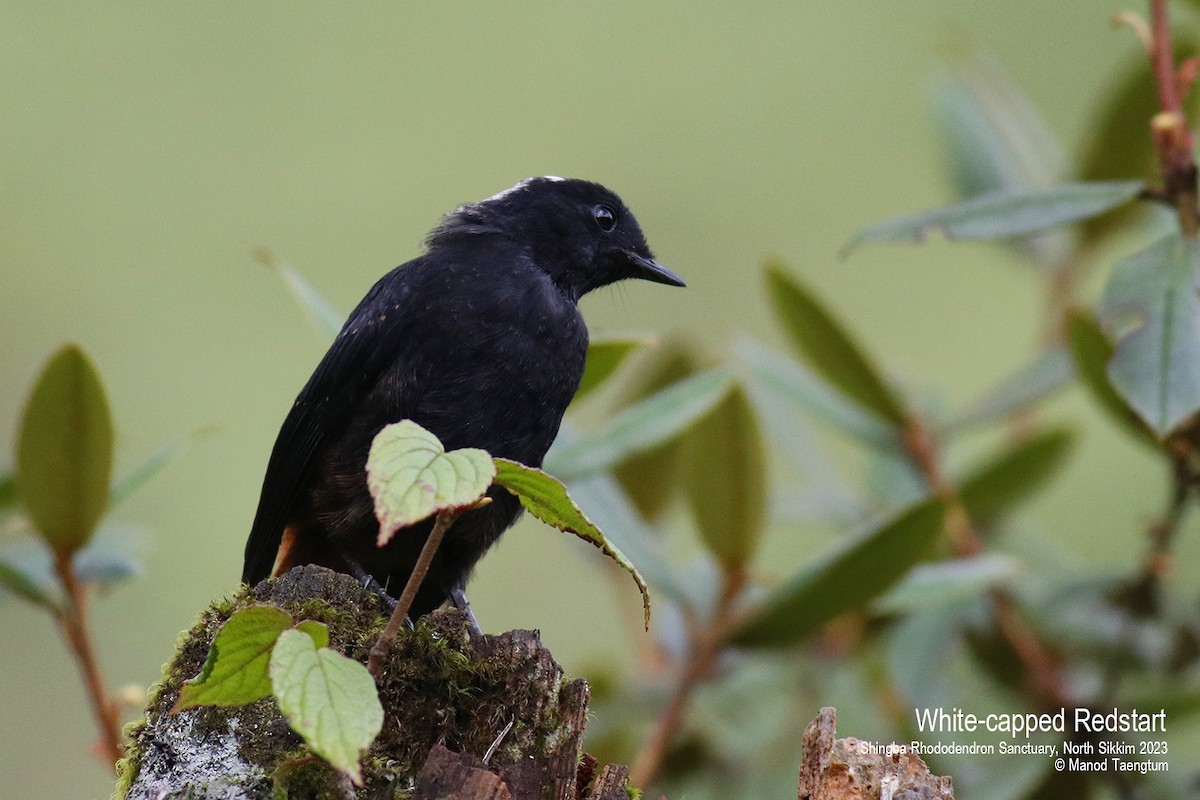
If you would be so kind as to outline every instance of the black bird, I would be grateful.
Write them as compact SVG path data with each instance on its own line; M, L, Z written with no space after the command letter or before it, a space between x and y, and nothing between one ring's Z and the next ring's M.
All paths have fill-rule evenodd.
M576 303L589 291L629 277L683 287L684 281L654 260L638 222L615 193L598 184L576 179L530 178L494 196L451 212L427 238L427 252L383 276L360 302L298 396L279 433L270 458L254 523L246 546L243 581L252 584L301 564L316 563L363 578L368 575L396 595L406 582L431 527L430 520L399 531L386 547L375 547L378 524L366 485L365 465L372 438L385 424L410 418L439 437L447 449L474 447L532 466L540 466L581 379L589 335ZM518 501L505 490L492 488L490 506L464 513L448 531L409 613L414 620L448 601L470 613L463 587L475 563L522 512Z

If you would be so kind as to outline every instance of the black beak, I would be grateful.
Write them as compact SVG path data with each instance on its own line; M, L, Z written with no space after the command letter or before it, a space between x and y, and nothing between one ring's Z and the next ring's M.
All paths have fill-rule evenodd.
M679 287L686 287L685 281L669 269L653 260L640 255L634 252L626 250L621 253L626 258L628 266L626 277Z

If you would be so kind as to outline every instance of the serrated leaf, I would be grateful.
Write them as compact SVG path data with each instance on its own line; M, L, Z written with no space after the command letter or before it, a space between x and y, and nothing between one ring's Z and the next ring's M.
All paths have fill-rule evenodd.
M749 370L750 385L755 394L761 392L783 407L791 407L796 415L811 414L869 446L889 452L896 451L900 447L895 428L828 386L810 373L796 361L753 340L741 340L735 348L737 357Z
M969 240L1000 239L1023 236L1097 216L1129 202L1146 186L1140 181L1062 183L1056 186L998 190L941 208L889 218L860 230L843 247L844 254L866 243L886 241L923 241L931 231L941 231L948 240Z
M1014 414L1031 408L1051 397L1070 383L1074 376L1074 370L1070 353L1062 347L1053 347L1041 352L1032 360L1001 380L998 384L968 406L965 410L941 427L942 433L947 434L979 425L1002 421Z
M945 506L941 501L927 500L859 536L845 538L767 598L757 612L728 634L729 643L746 647L776 647L797 643L840 614L867 605L902 577L914 565L925 559L944 529Z
M29 602L52 611L57 610L57 603L46 593L35 579L21 570L18 565L0 560L0 587L17 596Z
M793 343L822 377L846 396L893 426L900 427L906 424L907 416L902 403L878 374L877 370L835 317L807 288L803 286L778 263L768 263L765 269L768 291L777 315Z
M364 665L325 647L317 648L312 637L301 630L285 630L279 636L271 653L269 669L272 691L282 712L291 726L315 752L358 785L363 784L359 759L382 729L383 713L374 680Z
M649 625L650 605L648 589L642 577L636 568L583 513L573 500L561 482L545 472L507 459L495 458L496 474L495 483L517 496L523 506L536 518L560 530L571 533L596 547L630 574L642 595L646 629Z
M625 360L628 355L640 347L655 344L656 340L652 337L618 337L594 338L589 342L583 374L578 388L571 402L576 403L607 380Z
M1041 488L1063 464L1074 437L1071 432L1060 428L1040 433L1010 448L960 481L958 485L960 498L973 524L982 528L990 527Z
M724 397L730 386L729 373L719 368L703 372L669 387L618 413L594 430L580 436L568 445L552 449L545 458L546 469L565 481L576 480L599 471L610 469L629 455L643 453L676 436L710 411Z
M736 385L715 408L692 428L685 437L685 487L694 522L702 540L708 549L727 570L738 570L744 567L756 552L766 520L766 464L760 432L754 411L743 389Z
M367 459L367 485L374 499L375 512L380 524L378 546L383 547L399 529L423 520L441 511L469 506L484 495L495 474L490 456L479 448L465 448L446 452L438 438L410 419L386 425L373 440Z
M971 598L1013 579L1020 573L1020 564L1015 558L1001 554L991 553L916 566L889 591L875 601L874 608L878 613L893 614L905 614L938 606L945 606Z
M1114 388L1107 374L1107 367L1112 358L1114 349L1092 314L1081 309L1073 309L1067 317L1067 329L1068 339L1077 375L1095 400L1110 417L1129 431L1139 440L1157 449L1160 445L1157 437L1146 423Z
M304 311L316 328L326 339L331 340L337 336L344 324L345 315L339 313L319 291L291 265L266 248L260 248L255 254L259 261L273 270L285 284L297 305Z
M35 528L53 550L71 553L86 545L107 506L112 465L113 429L107 400L98 373L84 352L76 345L65 345L50 358L35 386L25 408L18 440L16 477L19 496Z
M1200 408L1200 276L1200 243L1175 232L1115 265L1102 299L1100 314L1101 323L1117 344L1106 373L1115 389L1161 439Z
M215 426L205 426L165 444L150 455L136 467L116 481L110 490L109 507L116 507L155 476L169 463L185 451L195 439L202 435L215 430Z
M183 685L179 698L172 709L173 714L198 705L232 706L249 703L271 694L271 683L268 672L272 649L280 635L292 626L292 616L275 607L258 605L239 610L230 617L216 634L200 674Z

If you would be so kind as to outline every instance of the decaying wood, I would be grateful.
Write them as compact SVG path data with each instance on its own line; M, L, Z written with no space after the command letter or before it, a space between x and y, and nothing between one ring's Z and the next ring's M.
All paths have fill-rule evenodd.
M199 799L248 800L284 795L289 798L389 798L400 796L529 800L577 800L576 783L589 697L587 682L566 679L535 631L512 631L498 635L473 636L457 611L437 612L397 638L378 681L385 712L383 731L362 760L364 786L356 788L319 758L312 758L270 698L235 708L202 707L170 715L182 683L200 672L215 632L232 613L251 604L271 604L290 612L294 619L316 619L330 627L330 647L364 662L387 613L376 596L353 579L318 567L305 565L210 608L182 640L148 708L145 722L136 729L120 792L129 800ZM579 797L607 800L617 794L595 792L617 781L606 770Z
M890 755L853 737L836 739L836 710L826 706L806 728L803 737L803 758L799 771L798 800L889 800L907 798L914 800L954 800L951 778L932 775L919 756L898 747Z

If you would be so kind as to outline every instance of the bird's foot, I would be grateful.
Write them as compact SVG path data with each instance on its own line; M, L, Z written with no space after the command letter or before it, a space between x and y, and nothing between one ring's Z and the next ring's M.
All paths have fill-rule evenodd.
M472 633L476 635L482 635L482 631L476 618L472 610L468 599L462 586L457 586L449 591L449 600L454 607L466 616Z

